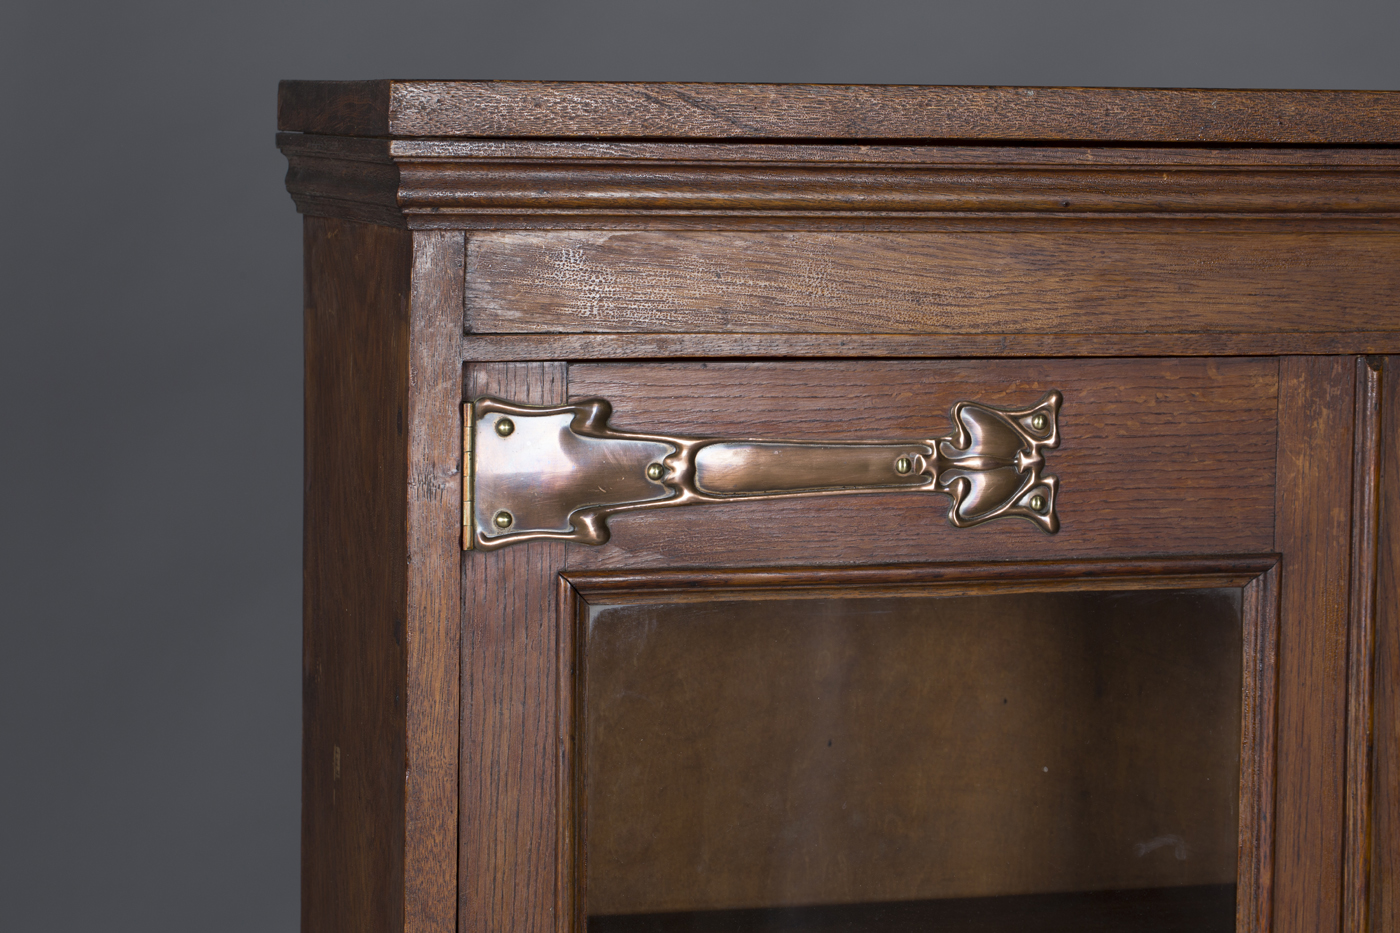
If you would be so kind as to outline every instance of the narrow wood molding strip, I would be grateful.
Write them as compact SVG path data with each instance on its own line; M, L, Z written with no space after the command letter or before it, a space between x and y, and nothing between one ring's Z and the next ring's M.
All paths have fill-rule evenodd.
M922 217L1048 215L1081 219L1087 216L1307 216L1388 217L1400 212L1400 150L1350 150L1346 161L1292 149L1291 163L1276 150L1171 150L1154 159L1154 150L1033 149L1020 153L1001 148L939 147L931 151L884 147L852 152L852 147L746 146L731 154L722 146L634 145L576 144L558 154L512 141L493 155L403 143L282 133L277 142L288 159L287 187L304 213L318 214L354 211L420 227L478 222L482 216L579 222L605 215L736 218L858 218L899 222Z
M282 81L279 87L279 130L365 136L685 138L689 139L945 139L1358 144L1400 139L1400 93L1353 91L1253 91L1102 88L956 87L803 85L434 81L381 80L348 82Z
M1380 492L1376 577L1373 718L1371 866L1368 914L1373 933L1394 933L1400 929L1400 801L1400 379L1400 357L1386 357L1382 382Z
M1188 146L1118 145L951 143L945 144L818 142L675 141L671 140L625 141L586 139L467 138L393 139L326 136L298 133L279 133L278 146L331 155L355 146L369 147L402 162L469 161L480 164L523 162L655 163L666 164L740 163L775 168L785 165L856 166L892 168L942 166L1060 167L1181 169L1191 167L1210 169L1341 169L1384 170L1400 166L1400 146L1353 146L1338 148L1192 145Z
M663 591L673 600L685 591L700 591L706 594L780 590L785 597L830 595L830 591L855 592L929 587L944 584L1025 584L1028 588L1067 587L1078 589L1113 588L1120 580L1145 588L1240 586L1270 571L1279 562L1276 554L1093 560L1004 562L999 561L845 567L587 571L569 570L563 576L587 600L603 602L629 598L645 591Z
M1381 453L1383 369L1379 358L1358 358L1356 366L1357 394L1354 443L1351 576L1348 676L1345 884L1343 930L1368 931L1371 839L1371 759L1375 633L1375 604L1377 580L1377 541Z
M1280 618L1279 590L1280 566L1276 563L1245 586L1241 608L1245 623L1244 668L1241 718L1240 825L1236 915L1238 933L1269 933L1272 929L1275 860L1277 720L1278 712L1278 653Z
M613 334L469 334L463 342L463 359L469 362L718 358L801 358L824 359L877 358L1089 357L1250 356L1400 353L1400 333L1353 332L1312 334L1242 333L1093 334L934 334L912 335L865 334L645 333Z

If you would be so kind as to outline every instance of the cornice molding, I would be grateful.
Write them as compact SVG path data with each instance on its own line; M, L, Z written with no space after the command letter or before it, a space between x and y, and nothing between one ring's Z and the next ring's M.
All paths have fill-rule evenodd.
M302 213L410 227L706 227L784 228L807 224L853 228L1007 220L1030 221L1182 218L1257 221L1303 216L1345 223L1400 219L1400 150L1164 149L854 146L651 143L647 144L448 141L397 141L282 133L277 141L289 160L287 186Z

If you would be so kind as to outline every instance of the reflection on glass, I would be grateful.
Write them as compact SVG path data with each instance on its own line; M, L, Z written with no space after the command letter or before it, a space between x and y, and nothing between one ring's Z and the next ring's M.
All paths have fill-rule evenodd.
M1230 930L1234 928L1242 636L1237 589L842 599L763 599L592 607L587 623L583 700L585 898L590 933L781 930L1076 930L1100 928Z

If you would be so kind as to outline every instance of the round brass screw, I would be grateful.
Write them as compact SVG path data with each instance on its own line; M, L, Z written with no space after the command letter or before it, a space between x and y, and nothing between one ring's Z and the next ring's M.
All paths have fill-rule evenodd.
M648 478L655 481L659 481L664 476L664 466L660 463L650 463L646 469L646 474Z
M905 475L910 473L913 467L912 462L910 458L901 456L896 461L894 465L895 472L900 475Z
M506 437L512 434L515 428L514 423L509 418L501 417L495 423L495 430L498 435L502 437Z
M1037 494L1032 496L1029 502L1031 509L1037 512L1041 512L1045 509L1046 501L1042 495Z
M497 512L493 518L493 522L498 528L505 529L509 528L513 523L513 516L507 511L502 510Z
M1042 412L1036 412L1031 419L1031 424L1034 429L1038 431L1044 430L1048 424L1048 417Z

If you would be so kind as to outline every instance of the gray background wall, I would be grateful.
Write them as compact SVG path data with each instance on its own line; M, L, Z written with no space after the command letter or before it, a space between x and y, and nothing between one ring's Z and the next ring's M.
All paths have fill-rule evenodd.
M295 931L298 920L298 824L301 402L300 221L282 187L284 163L272 144L277 78L411 77L1400 89L1400 5L1391 0L1280 0L853 2L770 0L543 2L539 0L381 3L244 0L219 6L140 0L128 4L10 0L0 12L0 144L5 213L0 222L0 416L0 929L19 931Z

